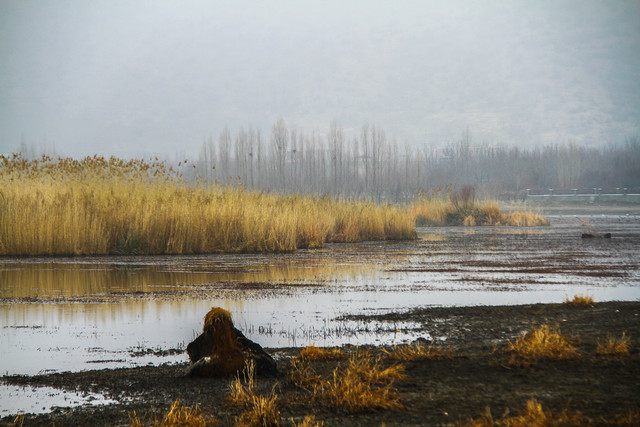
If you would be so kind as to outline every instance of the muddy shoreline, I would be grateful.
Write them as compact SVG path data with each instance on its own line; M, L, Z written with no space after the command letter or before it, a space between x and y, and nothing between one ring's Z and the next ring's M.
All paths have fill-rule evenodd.
M542 304L510 306L448 307L424 308L380 315L346 315L344 319L390 323L409 322L417 324L425 336L433 337L435 343L454 349L454 358L405 363L409 379L398 384L397 389L405 408L401 411L376 411L357 414L342 414L312 402L306 393L290 383L285 377L259 380L259 388L266 393L276 384L283 420L288 424L290 418L301 419L304 415L313 414L328 425L379 425L382 421L389 425L439 425L460 422L480 415L488 405L498 416L508 409L518 411L529 398L536 398L551 410L573 409L595 419L608 418L640 408L640 355L638 345L640 334L640 301L597 303L591 306L577 307L564 304ZM94 407L60 408L49 414L26 416L24 425L127 425L132 411L149 420L161 415L176 398L189 405L199 404L202 409L229 424L242 410L226 402L230 379L198 379L184 377L185 364L133 368L106 369L32 376L4 376L1 381L11 384L45 386L90 393L100 393L121 403ZM500 350L506 341L543 322L555 325L579 347L580 355L576 360L544 361L528 368L507 366ZM618 337L625 331L631 338L631 354L623 356L607 357L595 355L596 344L611 335ZM300 349L288 348L271 350L283 371ZM328 375L340 361L312 362L318 372ZM376 355L382 354L383 347L367 347ZM355 351L356 347L345 346L346 353ZM5 417L1 422L9 423L14 417Z

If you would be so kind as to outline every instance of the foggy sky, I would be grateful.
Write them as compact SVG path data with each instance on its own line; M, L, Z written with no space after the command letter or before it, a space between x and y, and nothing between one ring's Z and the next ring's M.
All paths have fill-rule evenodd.
M378 124L399 140L419 144L439 144L457 138L466 128L479 141L526 145L574 141L590 145L619 141L640 131L640 1L484 1L400 2L358 1L315 2L113 1L47 1L0 0L0 153L13 152L21 141L72 155L100 153L122 155L196 153L205 137L217 134L223 127L258 126L267 132L278 116L300 129L325 133L332 119L353 134L366 122Z

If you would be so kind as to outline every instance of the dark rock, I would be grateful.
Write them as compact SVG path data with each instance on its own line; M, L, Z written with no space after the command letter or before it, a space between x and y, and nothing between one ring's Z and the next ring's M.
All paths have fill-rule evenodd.
M609 233L605 233L601 235L597 234L589 233L582 233L581 236L581 238L611 238L613 234Z

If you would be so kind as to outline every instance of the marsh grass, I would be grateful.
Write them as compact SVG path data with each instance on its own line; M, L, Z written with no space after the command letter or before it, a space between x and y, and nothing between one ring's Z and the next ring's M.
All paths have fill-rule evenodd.
M131 414L130 426L134 427L144 427L147 425L153 427L207 427L220 425L219 421L215 418L204 414L197 406L193 407L185 406L179 400L175 400L172 404L168 411L161 420L156 420L150 424L146 424L139 418L135 412Z
M623 333L620 338L609 336L606 341L602 342L598 341L596 351L597 355L605 356L628 355L630 350L630 337Z
M559 413L554 413L543 408L542 404L534 399L527 401L524 409L519 415L510 415L508 411L500 418L493 418L490 408L487 407L484 414L477 419L470 420L466 425L470 427L536 427L559 426L582 426L587 424L591 424L592 420L578 412L574 412L566 410Z
M390 349L383 350L387 357L391 360L405 362L424 360L452 359L454 354L452 349L448 348L440 348L429 345L419 343L417 344L396 346Z
M566 359L578 357L578 350L558 330L547 325L542 325L526 333L525 335L507 343L507 352L511 354L510 364L522 366L529 366L536 363L539 359Z
M590 306L594 304L595 303L594 298L588 295L574 295L573 299L567 299L563 302L566 304L574 306Z
M344 358L345 356L344 352L338 348L322 348L311 345L305 347L300 351L299 356L300 358L310 360L339 360Z
M403 408L394 386L397 381L406 379L405 369L403 365L382 366L380 359L372 359L367 353L353 354L345 364L339 364L333 371L330 378L324 378L316 373L304 359L293 360L290 368L289 377L295 385L310 392L316 401L330 408L347 413L354 413L380 409L389 410L397 410Z
M82 160L41 158L30 162L20 157L0 157L0 255L78 255L101 254L179 254L237 252L288 252L300 248L319 247L328 242L351 242L367 240L398 240L415 238L414 217L404 208L361 201L351 202L313 196L266 194L237 188L187 184L177 175L160 163L149 163L139 160L124 161L116 158L89 157Z
M543 216L536 212L519 210L510 212L502 211L497 201L487 200L478 201L474 198L463 201L454 201L453 195L448 198L437 195L433 197L422 197L407 208L418 226L433 226L456 225L474 226L479 225L504 225L524 227L549 225L549 221Z

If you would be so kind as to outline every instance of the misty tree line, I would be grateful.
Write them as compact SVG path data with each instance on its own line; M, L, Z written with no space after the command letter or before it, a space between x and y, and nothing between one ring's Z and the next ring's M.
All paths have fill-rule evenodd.
M217 139L209 138L203 145L198 159L192 167L182 169L192 177L216 183L242 185L248 188L289 193L311 193L352 198L372 198L377 200L398 202L410 200L417 195L472 185L482 192L496 196L516 197L526 189L538 192L553 188L558 190L626 187L630 189L640 187L640 138L631 138L620 144L612 144L597 148L580 146L574 143L531 148L473 143L468 131L458 140L437 149L427 146L417 147L388 138L384 130L379 127L364 125L356 137L347 138L343 129L333 124L325 134L315 133L306 134L288 127L281 118L273 126L269 134L265 136L259 129L241 129L233 134L226 127Z

